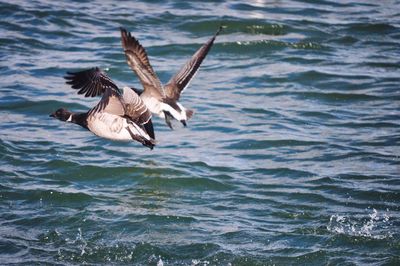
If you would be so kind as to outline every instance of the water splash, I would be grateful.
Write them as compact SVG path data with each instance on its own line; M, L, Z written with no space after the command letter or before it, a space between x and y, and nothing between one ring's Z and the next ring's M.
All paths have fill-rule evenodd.
M379 214L376 209L372 209L372 213L369 214L367 218L348 217L341 215L335 214L331 216L329 222L327 226L327 230L333 233L339 234L343 234L353 236L360 236L367 237L375 239L379 239L392 238L394 234L387 229L390 225L390 218L387 213ZM383 230L386 233L382 233Z
M157 257L155 254L152 254L148 259L148 263L149 265L164 266L164 262L159 254Z
M204 261L197 259L192 259L191 264L191 266L206 266L210 264L210 262L206 260Z

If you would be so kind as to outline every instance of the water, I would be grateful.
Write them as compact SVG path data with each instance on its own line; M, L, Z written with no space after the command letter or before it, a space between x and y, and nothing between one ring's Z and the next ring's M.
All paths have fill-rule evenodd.
M0 264L39 264L232 265L322 265L349 264L400 265L400 259L400 59L400 1L330 1L177 1L125 2L103 1L0 1L0 174ZM196 110L186 129L177 124L171 132L160 118L154 118L158 146L152 151L136 143L125 144L101 139L77 126L49 118L49 114L61 106L81 112L93 106L98 99L85 99L65 85L62 77L66 72L97 66L107 70L118 85L141 85L126 64L119 37L120 25L132 31L147 49L153 66L162 81L166 82L203 42L212 36L222 22L225 27L199 72L180 100L186 106Z

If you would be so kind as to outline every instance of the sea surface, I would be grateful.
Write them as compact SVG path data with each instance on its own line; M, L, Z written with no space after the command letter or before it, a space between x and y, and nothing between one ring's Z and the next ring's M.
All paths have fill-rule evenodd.
M400 265L400 1L331 1L327 0L305 1L243 1L8 1L0 0L0 265L337 265ZM162 82L167 82L204 42L215 33L221 24L223 29L199 71L181 98L181 104L196 111L187 128L176 122L172 132L159 117L153 117L158 144L153 151L135 142L123 143L99 138L81 127L51 118L49 114L61 107L76 111L85 111L94 106L100 98L84 98L69 87L63 78L67 71L77 71L97 66L105 70L118 86L142 86L126 63L120 40L119 27L126 27L146 48L152 65Z

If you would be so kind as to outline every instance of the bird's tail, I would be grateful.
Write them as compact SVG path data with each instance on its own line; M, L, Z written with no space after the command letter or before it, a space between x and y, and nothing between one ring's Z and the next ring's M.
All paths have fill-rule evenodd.
M190 109L186 109L185 112L186 110L186 115L188 121L193 115L194 113L194 111Z
M145 146L150 148L152 150L156 144L156 141L152 138L145 132L139 127L135 124L131 123L133 124L129 125L136 129L138 133L134 134L129 126L128 125L127 129L132 139L137 141L141 143Z
M147 147L151 149L152 150L156 144L156 141L153 139L147 139L143 137L140 138L143 140L139 141L143 144L142 145Z

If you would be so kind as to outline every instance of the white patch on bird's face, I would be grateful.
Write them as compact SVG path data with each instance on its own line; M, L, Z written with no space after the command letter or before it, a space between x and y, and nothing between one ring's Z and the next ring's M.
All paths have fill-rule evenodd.
M66 121L68 122L71 122L72 120L72 113Z

